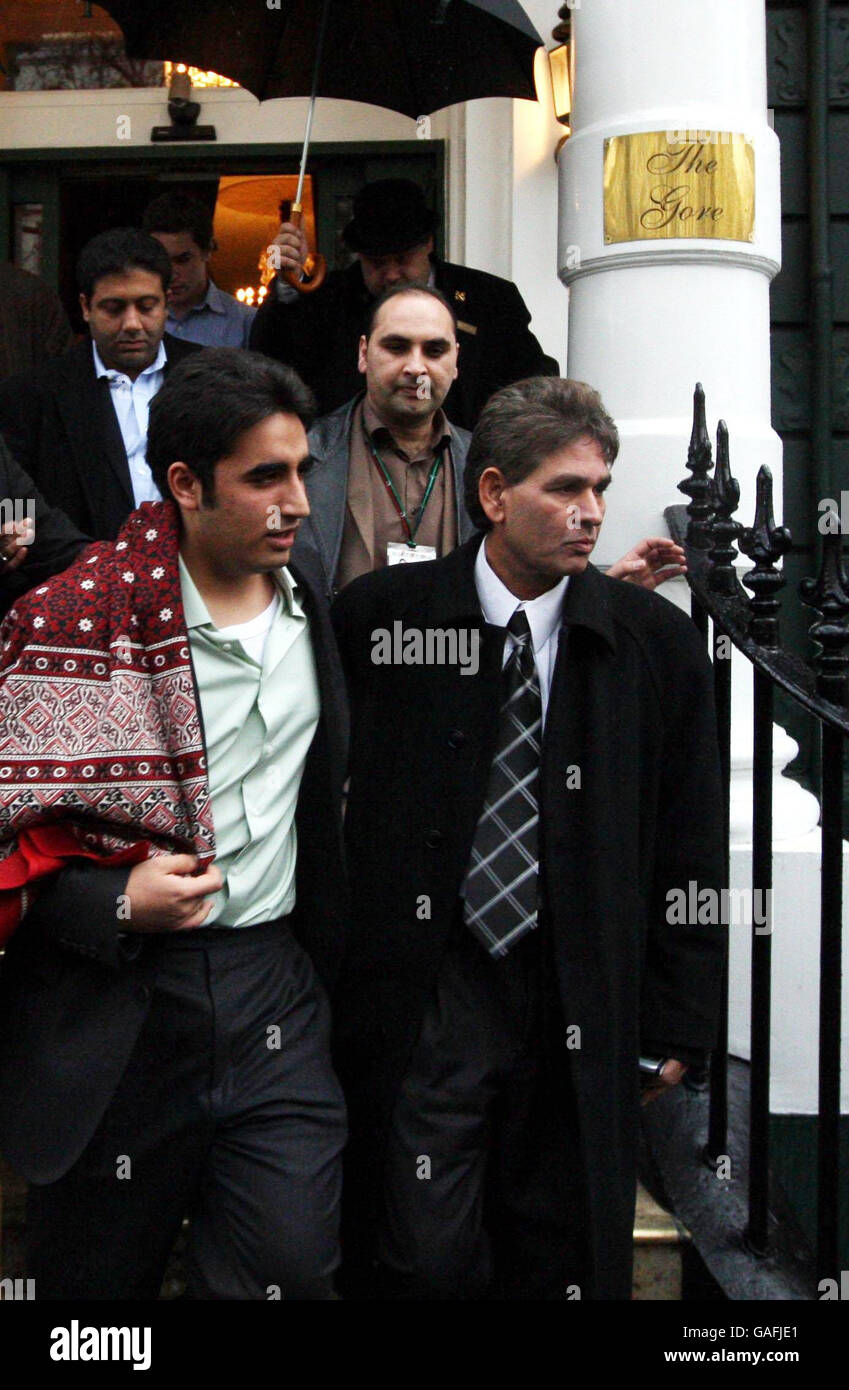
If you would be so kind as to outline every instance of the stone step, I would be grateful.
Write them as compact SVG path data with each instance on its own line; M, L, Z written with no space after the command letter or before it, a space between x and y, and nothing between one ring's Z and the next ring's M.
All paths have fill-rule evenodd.
M682 1300L683 1251L691 1238L685 1227L671 1214L661 1207L642 1185L638 1184L634 1231L634 1270L632 1296L634 1300L656 1301L661 1300L671 1301Z
M638 1185L634 1232L634 1273L632 1298L636 1300L681 1300L683 1250L690 1240L690 1234L682 1224L655 1201L642 1185ZM23 1277L23 1231L25 1204L25 1183L0 1160L0 1277ZM179 1268L173 1260L163 1287L162 1297L173 1298L181 1292Z

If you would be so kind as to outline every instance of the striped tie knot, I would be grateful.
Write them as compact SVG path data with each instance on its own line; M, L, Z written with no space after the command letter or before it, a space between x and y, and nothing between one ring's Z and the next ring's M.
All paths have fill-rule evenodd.
M516 642L523 645L531 641L531 631L525 609L517 608L511 616L506 629Z

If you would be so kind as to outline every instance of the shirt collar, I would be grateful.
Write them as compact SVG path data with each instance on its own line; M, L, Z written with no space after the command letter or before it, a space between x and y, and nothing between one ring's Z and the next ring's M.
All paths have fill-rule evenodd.
M127 378L127 374L115 369L107 368L101 358L95 341L92 339L93 360L96 377L106 377L111 381ZM146 376L163 370L167 362L167 356L164 341L160 340L158 351L152 363L141 372L139 376Z
M183 558L178 555L179 573L187 630L204 627L217 631L216 626ZM304 611L297 597L298 587L289 570L285 567L272 571L272 578L278 590L284 610L291 616L304 617Z
M381 438L388 438L394 450L401 455L390 429L382 422L366 396L363 400L363 424L366 431L376 443ZM433 416L431 437L427 450L436 452L450 442L450 428L441 406Z
M229 297L224 291L220 290L210 278L208 281L206 293L202 301L191 309L189 313L200 312L207 308L215 314L226 315L228 308L228 301Z
M504 628L518 607L525 611L531 631L534 651L540 651L560 625L562 608L570 576L565 576L551 589L532 600L519 600L504 584L492 568L486 556L486 540L477 551L474 573L475 584L485 619L493 625Z

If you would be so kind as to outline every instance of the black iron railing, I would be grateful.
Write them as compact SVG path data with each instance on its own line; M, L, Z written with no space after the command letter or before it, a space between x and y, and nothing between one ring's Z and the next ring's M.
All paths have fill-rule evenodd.
M715 470L705 419L705 397L697 384L687 465L690 475L678 486L690 499L689 505L669 508L665 514L672 536L686 547L693 619L707 642L712 622L716 698L728 833L730 792L731 661L719 658L718 643L728 639L752 663L754 680L752 879L753 901L770 903L772 883L773 702L776 686L818 721L820 733L822 869L821 873L817 1218L817 1279L839 1279L841 969L843 861L843 750L849 727L846 674L849 669L849 583L843 564L839 517L825 523L820 577L802 582L800 597L816 614L809 630L819 649L810 666L781 646L778 595L786 580L777 565L790 546L790 532L774 523L771 472L763 466L758 473L754 523L748 529L734 518L741 494L730 467L727 427L719 421ZM756 913L752 911L751 1058L748 1245L759 1254L767 1253L770 1186L769 1106L771 1005L771 931L756 930ZM712 1060L710 1114L705 1159L714 1166L727 1149L727 971L720 1040ZM735 563L739 548L754 563L740 584Z

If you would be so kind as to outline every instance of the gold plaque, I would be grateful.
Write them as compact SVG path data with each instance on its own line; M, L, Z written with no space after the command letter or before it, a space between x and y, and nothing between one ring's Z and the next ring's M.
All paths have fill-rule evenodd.
M750 139L740 133L664 131L617 136L604 141L604 243L675 238L709 238L751 243L754 237L755 191L754 147Z

